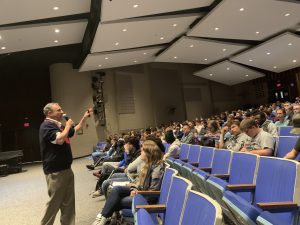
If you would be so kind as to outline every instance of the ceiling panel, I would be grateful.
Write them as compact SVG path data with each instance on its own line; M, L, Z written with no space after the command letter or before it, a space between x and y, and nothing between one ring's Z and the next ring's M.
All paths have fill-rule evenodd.
M214 62L228 57L250 46L247 45L239 44L224 42L215 41L201 38L197 38L189 37L184 36L177 41L167 49L158 56L154 61L163 62L183 63L206 64L210 64Z
M162 0L137 0L133 1L115 0L102 0L101 13L101 20L102 22L106 21L119 20L121 19L137 17L150 15L177 11L210 6L209 5L215 0Z
M228 61L223 61L223 62L216 64L201 70L194 73L194 75L207 79L228 85L233 85L241 83L258 78L263 76L265 75L256 71L232 62Z
M272 39L267 41L260 45L242 53L232 58L231 61L233 61L252 66L275 72L280 72L294 68L300 66L300 37L294 34L290 33L285 33Z
M288 29L295 30L300 20L300 3L294 3L286 1L266 0L224 0L220 3L188 33L188 36L208 37L230 39L257 40L262 40L284 30Z
M160 44L167 43L171 41L178 36L187 31L188 27L199 15L191 14L193 15L175 16L165 16L161 17L149 18L126 20L118 22L107 23L103 24L99 24L91 49L91 53L98 52L111 51L116 50L140 47Z
M88 13L90 10L90 0L29 0L1 0L0 15L0 25L21 22L48 18L55 17L71 15L84 13Z
M89 54L81 66L80 69L81 72L84 71L96 70L109 68L125 66L130 65L134 65L144 63L153 62L155 57L155 54L159 51L166 46L155 46L157 47L153 47L134 49L117 51L113 52L99 53Z
M14 52L23 51L33 49L43 48L63 45L79 43L81 42L84 34L87 23L87 21L71 21L67 23L36 24L29 26L30 25L23 26L11 27L8 29L0 28L0 54Z

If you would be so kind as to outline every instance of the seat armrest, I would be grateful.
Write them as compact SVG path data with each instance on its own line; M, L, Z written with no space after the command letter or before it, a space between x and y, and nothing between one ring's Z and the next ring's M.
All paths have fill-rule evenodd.
M136 210L140 209L144 209L148 211L149 212L162 212L166 210L166 205L162 204L159 204L155 205L138 205L136 206Z
M226 186L228 190L245 190L249 189L247 190L255 189L256 187L256 185L254 184L229 184Z
M146 195L159 195L160 193L160 191L150 190L146 191L137 191L137 194Z
M211 171L212 169L212 167L198 167L198 169L205 171Z
M290 209L297 208L297 204L293 202L285 201L287 202L266 202L256 203L261 209L265 210L282 209Z
M230 174L208 174L208 176L212 176L220 178L229 178Z
M183 162L188 162L188 159L186 158L182 159L179 159Z

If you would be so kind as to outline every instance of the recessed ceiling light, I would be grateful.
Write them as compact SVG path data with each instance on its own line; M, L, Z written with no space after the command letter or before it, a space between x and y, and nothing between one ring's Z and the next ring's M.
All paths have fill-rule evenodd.
M54 40L54 43L58 43L58 40Z
M193 48L194 46L192 43L189 47Z
M274 69L277 69L277 66L273 66Z
M142 54L146 55L148 53L145 52Z
M179 57L175 56L174 55L174 59L177 59Z
M209 74L209 76L213 76L213 74Z
M58 10L60 8L56 6L52 8L54 9L52 10Z
M98 67L102 67L103 66L99 64Z
M3 46L3 47L0 48L3 50L5 50L7 48Z
M108 60L110 58L106 57L105 56L105 60Z
M135 63L137 63L137 60L132 61Z
M206 58L203 60L207 61L209 59Z
M0 39L1 41L2 37L0 34Z
M135 8L136 8L140 5L136 4L132 6L134 7Z
M227 66L226 70L230 70L229 66L228 68Z
M250 75L247 74L244 76L248 77Z
M287 17L291 15L290 13L287 13L283 16Z
M165 39L163 38L165 37L160 37L161 40Z
M216 31L220 29L217 27L214 28L215 32Z
M254 33L258 34L261 32L257 31Z
M59 33L61 31L58 29L53 30L56 32L54 33Z
M119 44L119 42L116 42L115 45L118 46Z
M293 45L291 44L293 43L288 43L289 46Z
M125 28L121 31L126 32L128 30Z
M298 61L294 59L292 62L295 63Z
M178 25L175 23L171 26L176 27Z
M240 8L239 11L244 11L244 8Z
M225 49L222 49L223 53L224 52L228 49L223 48Z
M268 52L265 54L269 55L272 53Z
M249 62L252 62L254 60L250 59L249 58Z

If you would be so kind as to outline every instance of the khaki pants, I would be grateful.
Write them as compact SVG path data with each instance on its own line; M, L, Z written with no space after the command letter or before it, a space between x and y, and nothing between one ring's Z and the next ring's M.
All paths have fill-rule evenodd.
M43 217L41 221L41 225L51 225L54 223L56 215L59 209L61 212L61 217L60 219L61 225L75 225L75 204L74 181L74 175L72 169L68 169L62 171L53 173L46 175L47 186L48 190L48 194L50 198L46 204L46 208Z

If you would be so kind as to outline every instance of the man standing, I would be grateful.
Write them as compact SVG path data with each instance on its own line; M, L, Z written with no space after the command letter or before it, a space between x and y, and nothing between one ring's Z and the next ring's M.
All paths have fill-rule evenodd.
M43 217L41 221L41 225L51 225L54 223L56 215L59 209L61 212L61 216L60 220L62 225L71 225L75 224L75 205L74 182L74 175L71 168L72 160L72 155L69 138L72 137L77 130L81 129L86 119L90 114L89 110L85 113L78 125L74 126L74 122L70 119L68 119L64 128L60 122L63 116L63 111L58 103L49 103L44 107L43 111L46 118L40 127L39 134L41 155L43 163L43 168L46 178L48 193L50 198L46 205L46 208Z

